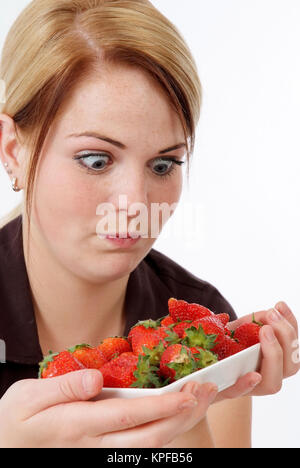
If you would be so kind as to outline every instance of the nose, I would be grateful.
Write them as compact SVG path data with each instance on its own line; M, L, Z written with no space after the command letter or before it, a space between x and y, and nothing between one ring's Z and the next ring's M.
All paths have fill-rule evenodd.
M122 175L115 184L109 201L113 204L117 212L122 211L126 211L129 219L137 216L138 212L135 212L139 205L141 205L148 209L148 191L147 182L143 170L133 170Z

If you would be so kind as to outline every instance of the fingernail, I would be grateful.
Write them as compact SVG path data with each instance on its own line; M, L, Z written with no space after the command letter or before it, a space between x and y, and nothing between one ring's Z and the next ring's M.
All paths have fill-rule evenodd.
M282 316L281 315L276 309L272 309L271 313L269 315L270 320L275 323L280 322L278 321L282 320Z
M254 377L250 383L251 388L254 388L255 387L261 382L262 378L261 376L256 376L258 377Z
M276 338L273 330L272 327L268 326L266 326L264 332L264 336L269 343L274 342Z
M209 400L210 402L214 400L216 397L218 393L218 388L215 384L214 387L213 385L209 391Z
M202 394L203 394L202 387L200 386L201 385L195 384L192 389L192 393L197 399L201 398Z
M179 405L179 409L180 411L183 410L190 408L193 408L197 406L198 405L198 401L195 399L189 399L191 400L187 400Z
M93 394L95 391L95 381L94 374L89 372L85 372L82 378L82 382L84 390L86 394Z
M211 401L215 398L218 392L218 387L215 385L211 386L209 389L205 388L204 387L199 385L195 385L193 388L192 392L196 397L199 400L204 397L208 397L208 400Z

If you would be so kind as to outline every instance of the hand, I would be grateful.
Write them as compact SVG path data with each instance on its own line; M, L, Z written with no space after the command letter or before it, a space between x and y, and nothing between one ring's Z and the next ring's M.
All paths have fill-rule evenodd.
M255 372L249 373L239 379L235 385L219 393L215 401L220 401L230 398L237 398L243 396L255 396L270 395L278 393L281 389L283 380L296 374L300 370L299 359L299 355L297 358L298 338L298 326L296 318L285 302L278 302L273 309L266 311L260 311L255 313L255 319L264 324L260 331L260 339L262 354L262 360L260 372ZM228 324L229 328L233 330L243 323L252 321L252 314L251 314Z
M70 373L60 377L42 380L25 380L15 383L0 400L0 448L113 448L141 447L158 448L169 443L183 433L190 430L206 416L207 409L218 393L215 384L200 385L190 382L180 391L163 395L126 400L120 398L97 401L88 401L100 394L103 383L102 373L96 370L84 370ZM195 386L200 392L197 398L190 392ZM181 406L187 403L191 404L187 409Z

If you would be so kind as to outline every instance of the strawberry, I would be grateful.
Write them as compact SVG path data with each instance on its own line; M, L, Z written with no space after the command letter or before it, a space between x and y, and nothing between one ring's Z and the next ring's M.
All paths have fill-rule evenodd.
M192 321L186 321L184 322L179 322L172 325L169 326L171 327L164 329L166 330L166 334L165 341L166 342L170 345L171 344L180 344L182 340L184 333L186 329L191 327L192 323Z
M39 373L39 378L51 378L59 376L75 371L80 370L86 367L74 357L72 355L69 351L64 351L60 353L53 353L50 351L48 356L45 357L43 361L38 365L40 366Z
M162 342L162 346L166 345L165 341L162 338L161 334L155 330L153 331L149 329L144 331L146 332L141 334L137 334L132 336L132 350L134 354L139 355L139 354L144 355L145 353L143 349L144 347L148 349L149 350L151 350L156 347Z
M169 314L173 319L175 322L182 321L186 320L188 316L187 307L188 309L188 304L186 301L182 300L178 300L174 298L170 298L168 301Z
M132 348L133 353L137 355L145 355L150 356L150 362L155 365L158 362L162 352L167 343L165 342L165 338L167 335L166 331L166 327L157 327L158 322L151 320L138 322L130 331L128 338L131 342Z
M189 303L183 300L178 300L174 298L170 298L168 302L169 313L175 322L180 322L188 320L193 320L204 317L209 316L213 314L210 310L201 305L194 303Z
M160 366L160 375L168 379L172 382L192 373L197 370L197 365L192 353L189 348L180 344L174 344L166 348L161 357Z
M158 328L158 322L151 319L143 321L141 321L137 322L131 329L129 333L127 338L130 344L131 344L133 335L134 336L147 334L146 330L149 330L149 333Z
M240 343L238 343L228 335L225 335L223 340L220 341L214 348L214 353L218 356L218 360L220 361L241 351L246 347Z
M260 329L263 325L262 323L258 322L255 321L255 317L254 314L253 314L251 323L245 323L236 328L233 335L235 340L242 344L247 348L259 343L259 337Z
M98 347L98 349L107 361L109 361L114 357L123 353L132 351L131 346L126 337L120 337L116 336L114 337L110 337L103 340Z
M103 355L98 348L94 348L87 344L81 344L67 350L72 354L72 356L75 358L81 363L82 363L85 368L98 369L104 365L108 361Z
M223 325L225 327L228 323L230 320L230 316L226 313L220 313L222 314L217 314L216 317Z
M181 337L182 339L185 329L190 328L192 321L193 320L189 320L189 321L180 322L173 327L172 326L172 331L178 335L180 339Z
M188 313L189 317L188 320L193 320L203 318L209 316L214 315L212 311L209 309L199 304L193 303L189 304L188 305Z
M138 360L138 356L137 356L131 352L126 352L112 359L102 366L102 368L100 369L103 376L103 387L130 387L131 385L136 379L133 374L137 367Z
M214 352L214 348L218 343L222 341L225 333L222 325L215 317L211 316L209 317L205 317L202 319L198 319L191 323L191 327L185 330L182 343L190 347L194 346L198 346L211 351Z
M134 387L145 388L150 388L160 386L159 378L156 373L157 369L156 367L150 365L149 359L145 356L138 356L131 352L125 352L105 364L101 369L103 377L103 387L124 388Z
M169 315L168 315L162 319L160 323L160 326L163 327L169 327L171 325L176 323L173 318Z

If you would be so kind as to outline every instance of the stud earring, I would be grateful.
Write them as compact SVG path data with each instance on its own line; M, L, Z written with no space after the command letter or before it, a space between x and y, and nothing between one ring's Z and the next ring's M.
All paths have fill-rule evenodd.
M7 172L10 176L12 173L12 172L9 168L8 170L9 166L8 163L4 163L4 166L7 171Z
M15 192L19 192L22 190L18 187L17 182L17 178L14 177L12 181L12 188Z

